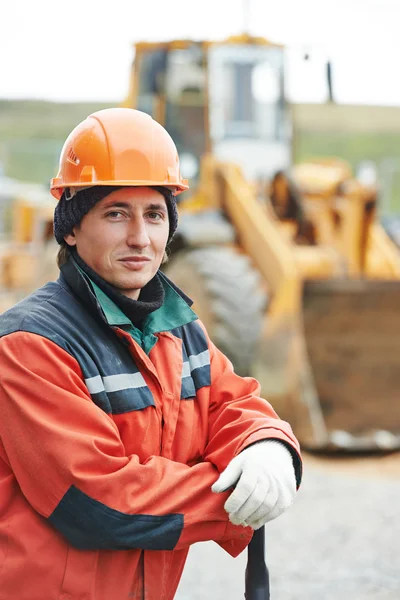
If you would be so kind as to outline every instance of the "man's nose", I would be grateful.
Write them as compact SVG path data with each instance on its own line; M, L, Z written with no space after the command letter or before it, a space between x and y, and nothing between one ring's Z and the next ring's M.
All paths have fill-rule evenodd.
M136 217L130 220L128 228L127 242L129 246L134 247L138 247L142 248L147 247L150 243L150 239L147 231L146 224L145 220L141 217Z

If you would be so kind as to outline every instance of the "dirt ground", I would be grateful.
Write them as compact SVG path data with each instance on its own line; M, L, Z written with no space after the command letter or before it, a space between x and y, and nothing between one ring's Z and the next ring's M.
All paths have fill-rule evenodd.
M400 478L400 452L393 452L382 455L377 454L363 455L359 455L355 457L343 455L326 455L328 456L313 454L304 454L304 460L306 470L309 466L326 470L332 470L344 473L352 473L356 475L375 476Z
M295 503L289 511L266 526L266 561L270 572L271 586L271 600L372 600L400 600L400 554L398 550L398 532L400 485L400 453L380 456L336 457L304 455L304 480ZM239 600L244 598L244 576L247 558L246 551L234 560L213 543L205 543L192 546L176 600Z

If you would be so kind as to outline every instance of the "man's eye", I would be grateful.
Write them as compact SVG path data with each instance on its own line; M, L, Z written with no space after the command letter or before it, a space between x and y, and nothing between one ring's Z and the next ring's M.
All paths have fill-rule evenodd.
M122 214L122 213L118 211L113 211L106 214L107 217L117 218L123 215Z
M162 218L162 215L160 213L154 212L150 212L149 214L148 212L148 217L153 220L158 220Z

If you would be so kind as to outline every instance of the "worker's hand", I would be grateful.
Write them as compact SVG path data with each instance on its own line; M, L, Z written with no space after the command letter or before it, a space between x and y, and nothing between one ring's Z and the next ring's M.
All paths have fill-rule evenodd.
M263 440L252 445L245 449L231 461L211 488L213 492L222 492L235 485L234 490L224 505L230 520L233 524L247 526L257 529L278 516L291 506L294 500L296 492L296 485L295 474L291 454L284 444L275 440Z

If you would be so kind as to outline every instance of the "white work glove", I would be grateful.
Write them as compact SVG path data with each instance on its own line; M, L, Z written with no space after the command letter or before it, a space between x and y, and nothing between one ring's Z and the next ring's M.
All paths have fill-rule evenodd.
M227 500L224 506L231 522L236 525L249 526L256 530L267 522L276 518L293 504L296 493L296 482L294 468L291 454L284 444L274 440L263 440L252 445L245 449L231 461L211 488L214 493L226 491L229 487L236 487Z

